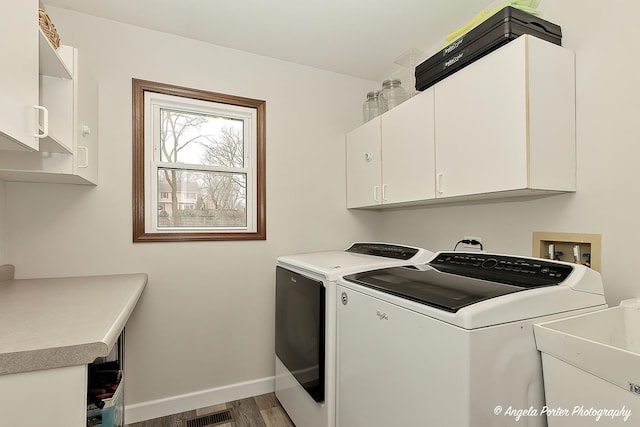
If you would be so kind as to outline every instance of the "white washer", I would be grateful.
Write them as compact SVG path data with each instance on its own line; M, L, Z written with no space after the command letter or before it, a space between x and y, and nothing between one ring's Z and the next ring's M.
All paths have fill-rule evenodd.
M348 275L338 281L337 427L429 426L483 427L496 426L546 426L545 416L524 416L516 420L517 412L533 408L540 412L545 404L540 356L535 344L532 323L604 308L606 307L600 274L584 266L539 259L480 253L438 252L427 265L416 268L393 267Z
M361 271L407 264L423 264L433 256L432 252L420 248L384 243L356 243L346 250L309 253L278 257L276 272L276 356L275 395L292 420L298 427L335 427L336 328L336 280L343 275Z

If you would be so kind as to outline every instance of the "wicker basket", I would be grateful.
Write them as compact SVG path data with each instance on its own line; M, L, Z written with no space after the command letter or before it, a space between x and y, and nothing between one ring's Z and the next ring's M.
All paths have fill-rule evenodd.
M55 27L47 13L41 8L39 8L39 25L43 32L56 50L60 45L60 38Z

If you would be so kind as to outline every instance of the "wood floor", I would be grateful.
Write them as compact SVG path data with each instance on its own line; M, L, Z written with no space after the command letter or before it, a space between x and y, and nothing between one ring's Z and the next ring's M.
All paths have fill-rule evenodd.
M189 419L198 416L212 414L227 409L231 409L235 419L231 422L227 422L216 424L210 424L219 427L296 427L287 415L276 398L274 392L249 398L225 403L182 413L126 425L126 427L187 427Z

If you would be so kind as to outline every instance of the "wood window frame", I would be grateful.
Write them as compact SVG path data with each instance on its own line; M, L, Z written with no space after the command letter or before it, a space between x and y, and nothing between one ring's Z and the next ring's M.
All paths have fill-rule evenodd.
M133 78L132 83L132 115L133 139L132 146L133 192L132 196L133 210L133 242L220 241L266 240L266 102L262 100L247 98ZM145 137L144 133L145 125L145 92L153 92L192 99L245 107L255 109L257 117L256 130L257 157L256 162L256 191L253 207L256 211L256 230L248 232L222 231L204 231L160 233L145 230Z

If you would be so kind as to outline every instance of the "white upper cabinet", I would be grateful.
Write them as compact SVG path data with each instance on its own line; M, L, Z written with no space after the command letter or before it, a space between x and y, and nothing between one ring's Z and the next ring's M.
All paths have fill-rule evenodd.
M34 135L38 132L37 111L34 106L39 105L38 86L39 47L38 0L24 0L20 1L4 2L5 13L0 28L0 39L2 39L2 66L0 66L0 149L39 150L39 139Z
M576 190L575 80L574 53L564 48L526 34L453 74L401 105L347 134L347 208L396 206L476 199L570 192Z
M56 79L63 81L62 85L72 85L72 72L38 26L38 0L26 0L13 3L4 8L10 10L0 29L0 36L5 42L3 46L3 65L0 69L0 133L0 150L70 152L70 145L60 145L59 140L50 133L50 128L55 128L60 114L46 105L46 98L50 83ZM58 90L56 83L52 89L54 93Z
M9 181L27 181L61 183L97 184L97 87L86 66L81 64L77 49L63 45L55 49L39 27L38 18L38 0L11 1L10 14L0 28L0 36L8 42L3 45L4 62L0 74L0 178Z
M347 207L352 208L386 205L397 205L415 200L434 197L434 177L433 90L431 89L416 96L347 134L346 142L347 162Z
M436 149L437 197L455 197L518 190L545 191L575 191L575 105L574 60L573 53L559 46L525 35L506 45L436 84L435 130Z
M382 185L383 203L388 205L405 203L417 200L432 199L435 191L434 178L434 92L432 87L421 93L384 114L382 118Z
M8 181L18 181L81 184L97 184L98 115L97 110L98 98L97 85L76 49L69 46L59 46L60 54L73 75L73 79L48 76L41 76L40 80L41 94L40 101L49 111L49 136L40 140L40 152L5 151L0 154L0 177Z
M346 135L347 208L368 207L381 205L381 181L382 177L381 166L381 117L376 117Z

